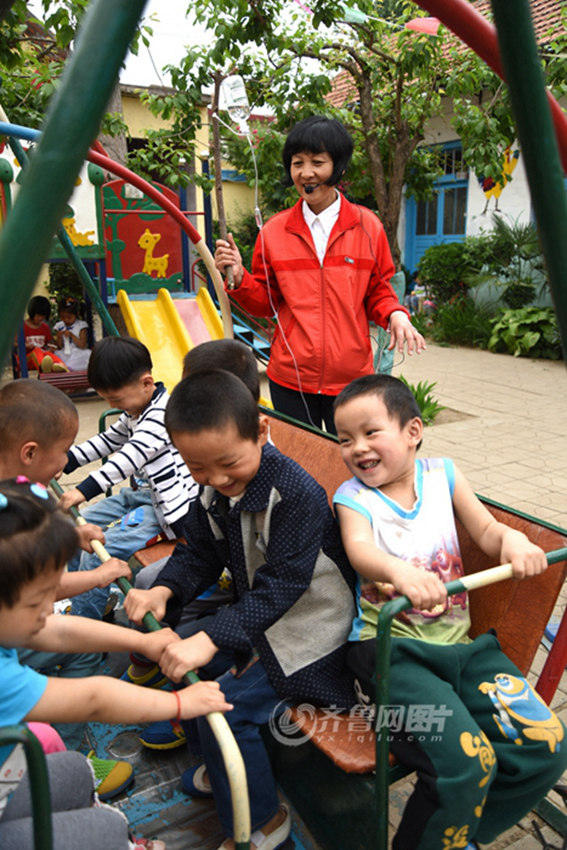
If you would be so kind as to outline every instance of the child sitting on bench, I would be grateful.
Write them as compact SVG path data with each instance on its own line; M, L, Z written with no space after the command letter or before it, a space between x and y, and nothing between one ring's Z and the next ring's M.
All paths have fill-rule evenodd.
M469 639L470 618L466 592L447 597L445 583L463 575L455 522L455 514L481 549L501 562L511 562L516 579L539 574L547 568L545 554L522 533L496 521L474 494L461 472L446 458L415 459L424 432L421 415L413 395L403 382L386 375L367 375L351 382L335 400L335 421L343 460L354 477L340 486L334 498L345 549L361 580L358 611L350 637L349 662L367 704L375 700L376 623L380 606L393 595L407 595L414 607L393 620L389 713L397 715L390 725L378 716L378 728L387 725L391 750L401 764L418 771L418 779L393 842L393 850L430 850L477 847L476 842L489 843L524 816L546 793L567 767L567 745L562 724L530 686L522 674L502 652L494 632ZM420 711L423 722L418 735L411 721L419 723Z
M199 496L191 505L185 523L186 545L180 543L150 590L131 590L125 600L126 613L138 624L147 610L174 623L182 607L215 582L228 565L234 582L235 602L194 623L192 633L185 631L177 653L165 651L159 662L163 672L174 681L179 681L183 670L200 668L202 673L218 677L224 693L236 708L227 717L241 751L247 771L254 849L274 850L288 838L291 819L286 807L281 808L268 757L260 735L260 726L283 713L290 701L349 707L354 701L352 681L345 666L345 644L353 611L354 576L342 549L339 534L324 491L300 466L267 443L268 423L245 384L227 371L213 370L188 376L174 389L166 411L166 428L200 488ZM184 773L183 788L196 795L214 794L218 814L228 838L222 843L222 850L234 848L229 783L216 744L205 725L197 723L205 765Z
M212 711L231 710L216 682L200 682L172 693L136 687L105 675L71 680L44 676L19 662L16 648L25 646L44 652L78 651L85 652L138 650L157 659L169 642L178 640L171 630L147 633L76 617L52 615L52 608L65 564L78 545L78 536L70 520L63 516L43 485L20 480L0 481L0 715L3 725L19 724L23 721L48 721L71 722L94 720L109 723L139 723L172 717L188 719ZM50 794L53 808L54 847L79 847L90 850L106 847L113 850L166 850L163 842L129 838L127 821L121 812L97 804L92 770L84 756L74 751L47 755ZM28 782L25 774L25 761L21 745L0 747L0 846L5 850L32 850L33 830Z

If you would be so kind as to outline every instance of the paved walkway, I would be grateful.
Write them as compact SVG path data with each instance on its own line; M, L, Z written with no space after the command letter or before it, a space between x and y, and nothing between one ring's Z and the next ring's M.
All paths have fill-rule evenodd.
M436 381L434 396L449 409L441 413L435 425L427 429L422 451L432 455L445 454L453 458L479 493L562 527L567 527L567 377L564 363L520 358L478 350L430 345L424 354L407 358L392 374L401 375L414 384L421 380Z

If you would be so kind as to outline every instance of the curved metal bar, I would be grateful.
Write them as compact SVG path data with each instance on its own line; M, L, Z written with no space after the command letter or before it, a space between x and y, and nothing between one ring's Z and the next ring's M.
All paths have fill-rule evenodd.
M501 79L505 79L499 48L496 28L479 13L468 0L416 0L417 4L427 11L436 16L493 69ZM546 96L551 110L564 171L567 172L567 117L552 94L546 90Z
M53 839L50 792L47 768L44 752L36 736L24 725L17 726L8 726L0 728L0 745L15 744L20 744L24 746L29 777L29 783L32 802L34 845L34 850L53 850Z
M57 232L58 238L72 265L82 282L89 296L94 303L104 325L110 334L118 336L118 331L104 303L85 266L63 226L59 225ZM9 136L9 145L22 168L27 167L29 159L20 142L15 136ZM4 122L9 123L4 110L0 104L0 120Z
M199 233L191 223L175 205L150 183L137 175L129 169L97 151L91 148L87 155L87 159L137 187L153 200L173 218L186 233L203 260L213 283L220 307L224 334L225 338L234 338L230 306L220 274L216 268L211 252ZM0 134L35 141L41 137L40 131L18 125L0 122Z
M0 233L0 362L4 361L13 340L13 330L20 320L43 263L49 252L52 238L62 218L76 178L92 140L97 134L101 119L117 79L122 60L135 33L146 0L97 0L89 6L81 26L73 54L68 62L48 111L43 134L12 209Z
M224 716L219 712L212 712L206 715L221 752L231 791L233 811L234 838L237 850L248 850L251 832L250 809L245 765L236 741ZM112 558L100 541L92 540L90 544L102 563ZM160 630L161 626L154 616L148 612L143 619L144 626L150 631ZM118 578L116 582L124 595L133 587L126 578ZM70 512L79 526L87 523L76 508L71 508ZM188 685L200 681L194 672L190 671L183 676ZM50 488L60 497L64 491L56 480L51 479Z

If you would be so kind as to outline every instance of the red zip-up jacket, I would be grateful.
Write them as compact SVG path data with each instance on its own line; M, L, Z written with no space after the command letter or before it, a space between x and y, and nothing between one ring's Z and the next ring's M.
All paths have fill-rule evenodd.
M278 315L278 325L273 340L267 376L275 382L293 390L299 390L298 371L303 392L335 395L354 378L374 372L369 329L369 319L386 328L390 314L397 309L408 313L400 304L389 282L395 270L385 232L380 220L367 208L352 204L342 194L339 215L330 235L323 263L319 262L309 228L303 217L301 200L290 209L278 213L267 222L257 238L252 261L252 274L245 270L241 285L230 293L231 297L252 314L258 316Z

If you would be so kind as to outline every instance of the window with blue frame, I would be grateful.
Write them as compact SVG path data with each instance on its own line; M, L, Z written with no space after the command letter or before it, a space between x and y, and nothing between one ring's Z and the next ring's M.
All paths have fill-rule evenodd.
M410 269L414 269L425 250L432 245L450 241L459 241L464 238L466 231L466 217L468 190L468 174L463 165L460 141L445 144L440 150L442 177L435 183L433 199L425 201L417 201L411 198L407 200L406 215L406 242L404 256L405 265Z

